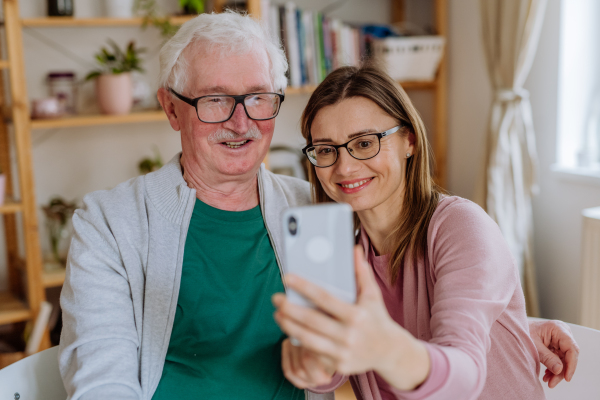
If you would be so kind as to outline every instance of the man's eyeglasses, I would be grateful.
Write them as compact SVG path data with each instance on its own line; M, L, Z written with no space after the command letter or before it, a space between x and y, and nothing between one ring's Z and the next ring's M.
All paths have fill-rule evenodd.
M381 138L388 136L396 132L406 125L402 124L381 133L375 133L367 134L356 137L345 143L340 145L331 145L319 144L315 145L311 144L301 150L315 167L323 168L331 166L337 161L340 148L345 148L352 157L359 160L366 160L374 157L380 152L380 142Z
M277 93L251 93L243 95L211 95L203 96L193 99L183 96L172 89L168 89L181 100L193 106L196 110L197 115L200 121L207 123L220 123L229 120L233 114L238 104L242 104L248 118L259 121L267 120L277 117L281 104L284 100L285 96Z

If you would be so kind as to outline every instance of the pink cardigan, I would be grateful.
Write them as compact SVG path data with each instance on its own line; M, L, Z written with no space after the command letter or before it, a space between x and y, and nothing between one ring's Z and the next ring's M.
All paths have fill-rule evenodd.
M416 390L408 392L398 390L390 386L372 371L349 377L358 400L480 399L493 400L519 399L536 400L545 398L538 376L540 367L537 351L529 335L524 299L517 270L508 248L496 223L476 204L458 197L446 197L440 201L428 227L427 256L419 259L416 265L408 262L393 288L383 279L388 256L375 257L366 234L362 234L361 242L369 254L369 260L375 271L388 311L393 319L417 338L426 342L431 361L431 371L426 381ZM311 390L320 393L334 390L346 381L347 377L336 375L330 384Z

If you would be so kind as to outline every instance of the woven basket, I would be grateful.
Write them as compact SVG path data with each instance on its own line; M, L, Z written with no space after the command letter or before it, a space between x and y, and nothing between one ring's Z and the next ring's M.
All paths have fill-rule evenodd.
M431 81L435 79L435 75L439 66L443 54L445 42L445 38L440 36L416 36L414 37L399 37L374 40L372 44L372 52L375 59L380 65L385 66L389 75L394 79L400 81Z

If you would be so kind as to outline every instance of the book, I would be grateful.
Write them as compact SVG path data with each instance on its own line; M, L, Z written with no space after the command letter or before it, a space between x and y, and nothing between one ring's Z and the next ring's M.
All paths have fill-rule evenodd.
M290 86L298 87L302 85L302 76L299 46L296 7L293 2L287 2L285 5L285 20L286 42L290 74Z

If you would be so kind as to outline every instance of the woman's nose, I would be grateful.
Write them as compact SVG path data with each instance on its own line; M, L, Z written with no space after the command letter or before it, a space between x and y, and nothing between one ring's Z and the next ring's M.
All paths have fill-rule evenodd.
M354 172L360 168L361 161L356 159L350 155L351 149L343 148L338 148L338 159L334 165L336 172L340 175L350 175Z

